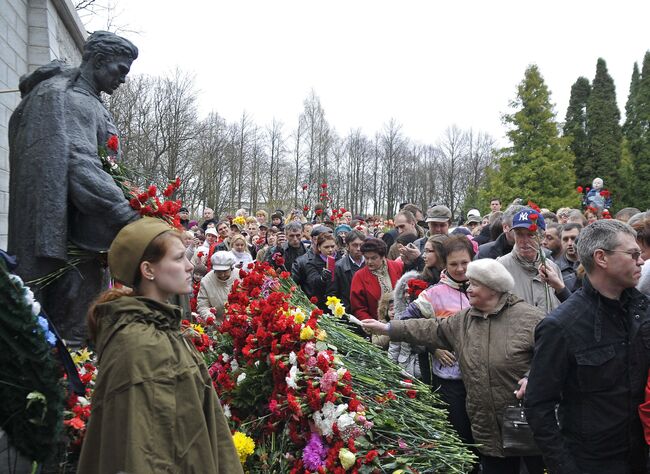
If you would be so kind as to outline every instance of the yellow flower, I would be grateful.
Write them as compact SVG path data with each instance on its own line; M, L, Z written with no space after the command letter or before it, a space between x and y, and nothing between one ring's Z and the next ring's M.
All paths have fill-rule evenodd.
M341 300L338 298L334 296L328 296L326 302L326 306L331 309L335 306L341 303Z
M324 341L327 337L327 334L325 330L323 329L318 329L316 335L316 339L320 341Z
M245 226L246 224L246 219L242 216L238 216L234 218L232 222L235 224L240 224L238 225Z
M314 332L312 328L308 326L306 326L301 329L300 335L300 339L303 340L308 340L313 338L314 336Z
M79 365L84 363L90 360L92 356L88 348L84 347L84 348L80 350L73 353L72 352L72 356L73 362L77 365Z
M248 456L253 454L255 447L255 443L252 438L241 432L238 431L233 434L233 441L239 457L241 464L245 463Z
M341 304L339 303L334 306L333 313L335 316L340 318L341 317L346 313L345 307Z
M306 318L306 316L304 312L300 309L296 309L291 311L294 318L295 323L300 324L302 324Z
M204 332L203 327L199 325L196 324L192 324L191 326L193 330L200 334L203 334Z
M346 448L341 448L339 452L339 459L343 468L346 470L350 469L356 462L356 458L355 454L350 451Z

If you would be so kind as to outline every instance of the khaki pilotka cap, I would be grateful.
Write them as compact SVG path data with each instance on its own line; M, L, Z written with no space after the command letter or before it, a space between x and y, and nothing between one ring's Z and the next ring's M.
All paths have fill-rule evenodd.
M111 273L116 280L130 287L134 287L134 281L139 267L140 261L147 247L155 237L167 231L175 230L161 219L149 217L144 217L127 225L121 229L113 241L108 252L108 264Z

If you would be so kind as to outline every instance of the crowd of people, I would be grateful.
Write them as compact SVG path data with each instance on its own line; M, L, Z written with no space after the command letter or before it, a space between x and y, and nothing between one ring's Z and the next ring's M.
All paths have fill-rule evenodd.
M473 208L457 223L446 205L434 205L425 210L406 203L392 219L343 213L332 220L324 213L309 221L302 212L258 211L251 217L245 209L218 221L211 209L204 209L202 222L190 221L186 208L181 211L187 254L194 267L197 312L222 318L229 287L250 261L266 261L279 270L290 272L295 283L325 311L327 296L336 296L382 349L409 374L432 386L449 406L449 420L463 440L475 446L480 462L474 472L493 473L518 473L524 464L530 474L587 472L646 473L645 425L650 439L650 404L643 405L650 358L650 318L647 314L645 295L650 295L650 268L644 272L643 261L650 256L650 214L628 207L613 216L601 211L562 208L555 211L513 203L503 209L500 199L493 199L485 215ZM501 419L504 408L522 400L540 452L538 456L508 456L502 447Z

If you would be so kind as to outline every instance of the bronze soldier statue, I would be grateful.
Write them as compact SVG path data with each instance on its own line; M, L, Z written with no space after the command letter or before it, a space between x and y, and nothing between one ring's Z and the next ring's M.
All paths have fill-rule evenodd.
M100 252L106 251L120 229L139 215L131 208L123 193L103 167L100 155L110 148L117 160L120 154L118 132L111 116L101 99L101 92L112 94L124 81L139 50L129 41L110 32L99 31L90 35L85 45L81 64L77 69L55 61L21 78L20 85L22 100L12 115L9 125L10 177L8 251L18 257L17 272L27 283L69 266L71 244L91 256L46 286L33 288L45 311L68 343L74 346L84 344L86 337L85 319L88 307L101 291L106 280Z

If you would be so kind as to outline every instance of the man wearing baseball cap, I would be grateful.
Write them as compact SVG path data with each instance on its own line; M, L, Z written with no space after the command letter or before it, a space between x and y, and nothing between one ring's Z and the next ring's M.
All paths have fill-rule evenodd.
M511 229L514 239L514 246L511 252L497 259L502 263L511 274L515 281L514 293L528 303L542 309L547 313L556 308L559 304L570 296L570 291L566 289L559 269L556 264L545 256L541 243L546 226L543 216L537 211L529 207L524 207L514 215Z

